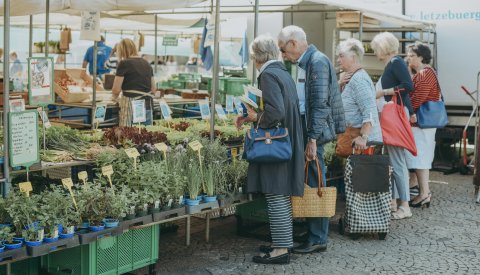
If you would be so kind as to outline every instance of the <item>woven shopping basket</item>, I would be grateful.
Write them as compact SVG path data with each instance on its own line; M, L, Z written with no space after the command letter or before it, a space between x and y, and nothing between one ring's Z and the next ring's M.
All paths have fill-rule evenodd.
M337 191L335 187L325 187L322 175L323 173L320 167L318 158L315 161L318 173L318 188L313 188L307 185L308 181L308 170L309 162L307 161L305 165L305 185L303 197L295 196L292 197L292 204L293 216L294 218L313 217L331 217L335 216Z

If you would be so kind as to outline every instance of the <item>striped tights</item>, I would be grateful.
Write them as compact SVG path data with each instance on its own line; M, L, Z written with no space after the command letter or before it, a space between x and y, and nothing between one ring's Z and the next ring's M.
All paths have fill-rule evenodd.
M270 194L265 194L266 200L267 202L268 214L270 222L270 227L272 242L272 248L289 248L293 247L293 236L292 213L292 208L291 203L290 196Z

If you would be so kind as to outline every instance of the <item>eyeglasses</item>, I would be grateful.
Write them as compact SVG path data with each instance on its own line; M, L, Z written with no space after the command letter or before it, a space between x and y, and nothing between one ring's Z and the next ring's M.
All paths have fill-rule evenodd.
M282 47L280 47L280 50L283 55L286 51L285 48L291 41L290 39L288 42L287 40L287 43Z

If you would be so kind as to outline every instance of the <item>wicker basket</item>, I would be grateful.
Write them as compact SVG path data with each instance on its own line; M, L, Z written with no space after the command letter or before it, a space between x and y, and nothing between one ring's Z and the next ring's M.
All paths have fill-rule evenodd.
M318 159L315 159L318 173L318 188L312 188L305 184L304 193L304 197L292 197L292 204L293 216L294 218L313 217L332 217L335 215L337 191L335 187L324 187L323 178ZM308 182L308 161L305 165L305 182Z

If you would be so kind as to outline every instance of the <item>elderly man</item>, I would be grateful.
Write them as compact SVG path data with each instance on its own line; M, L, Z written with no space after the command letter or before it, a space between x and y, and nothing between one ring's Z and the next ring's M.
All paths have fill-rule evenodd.
M337 81L335 69L330 60L313 45L308 45L305 32L300 27L291 25L283 28L278 36L278 44L283 58L292 62L292 75L295 82L300 105L305 145L305 151L307 162L319 158L323 178L326 183L323 153L324 153L323 145L335 139L337 133L345 132L345 123L343 107ZM327 247L329 218L307 218L308 226L308 240L294 249L294 253L309 253L319 251L326 251ZM308 186L317 187L318 172L314 162L310 162Z

